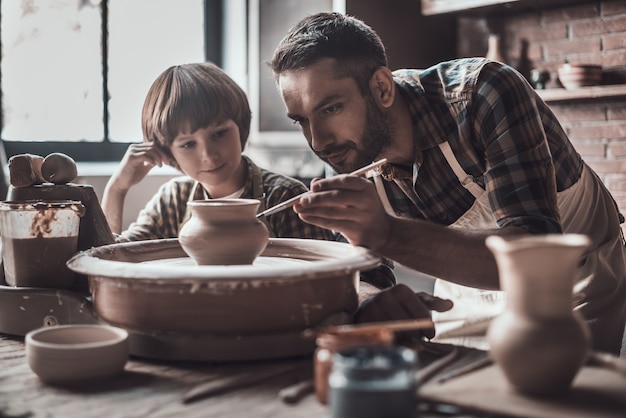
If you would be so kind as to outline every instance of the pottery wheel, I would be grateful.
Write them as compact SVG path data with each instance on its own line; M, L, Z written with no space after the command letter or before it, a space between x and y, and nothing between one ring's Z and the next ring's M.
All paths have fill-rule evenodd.
M198 266L184 253L177 239L159 240L112 244L80 252L68 261L68 267L74 271L88 276L96 312L103 321L130 331L131 355L171 360L228 361L267 359L311 354L315 348L315 340L303 336L304 329L348 322L358 303L357 295L360 271L372 269L380 265L380 258L362 248L339 242L298 239L271 239L265 250L252 265Z

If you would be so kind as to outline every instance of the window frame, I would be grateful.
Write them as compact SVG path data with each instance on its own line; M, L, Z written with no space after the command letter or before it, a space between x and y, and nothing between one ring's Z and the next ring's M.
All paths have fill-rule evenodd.
M78 162L107 162L120 161L129 145L129 142L113 142L108 137L108 101L104 99L102 117L104 128L104 138L98 142L76 141L18 141L0 137L0 158L4 152L5 161L12 156L26 153L44 156L54 152L60 152L68 155ZM222 65L223 52L222 47L224 2L228 0L204 0L204 50L205 60L213 62L218 66ZM102 22L101 33L102 51L103 97L108 97L108 86L107 71L108 58L107 54L108 44L108 0L101 0L101 7ZM0 136L3 127L2 111L0 113ZM2 96L0 90L0 101Z

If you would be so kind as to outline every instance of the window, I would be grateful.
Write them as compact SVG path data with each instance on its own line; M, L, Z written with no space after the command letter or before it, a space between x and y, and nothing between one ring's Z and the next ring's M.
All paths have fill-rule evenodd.
M309 148L299 128L287 118L285 106L276 87L273 76L265 61L270 59L274 49L291 26L307 15L322 11L332 11L345 12L346 0L253 0L249 0L248 39L249 51L249 97L253 115L250 137L246 150L259 165L271 168L276 171L303 179L307 185L310 178L322 175L325 169L324 163Z
M180 63L210 60L221 66L222 0L0 0L1 77L0 81L2 117L0 121L0 134L8 156L27 152L44 156L51 152L65 152L78 161L118 161L130 142L141 141L141 108L149 86L159 73L169 66Z

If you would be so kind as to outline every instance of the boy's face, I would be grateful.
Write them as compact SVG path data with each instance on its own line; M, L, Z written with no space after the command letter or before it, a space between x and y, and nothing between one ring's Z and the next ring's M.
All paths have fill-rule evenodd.
M322 159L328 163L339 173L345 173L353 171L372 162L390 142L390 127L386 115L377 105L371 97L362 95L355 80L349 77L337 78L332 59L323 59L305 68L286 71L279 75L278 84L287 108L288 117L300 126L311 149Z
M182 172L200 182L213 198L223 197L233 193L245 185L245 168L241 163L241 156L242 150L238 126L233 120L229 119L220 123L210 125L206 128L190 133L180 133L173 141L170 149Z

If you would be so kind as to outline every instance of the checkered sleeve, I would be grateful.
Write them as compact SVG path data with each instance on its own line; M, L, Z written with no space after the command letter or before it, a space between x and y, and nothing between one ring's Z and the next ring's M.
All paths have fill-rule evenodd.
M184 216L186 208L186 204L194 184L193 180L187 177L177 177L163 184L148 202L138 215L137 219L116 239L119 241L136 241L154 239L176 238L178 235L178 230Z
M314 226L301 220L290 207L277 213L268 216L267 221L275 237L280 238L297 238L330 240L334 240L334 235L332 231ZM263 186L266 199L266 208L271 207L309 190L300 180L263 170Z
M485 182L494 214L500 226L516 225L527 229L531 232L560 232L558 208L556 202L555 168L551 152L539 109L540 104L525 80L508 66L486 65L482 73L474 99L475 135L481 139L486 160ZM567 143L567 138L562 138L561 143Z

